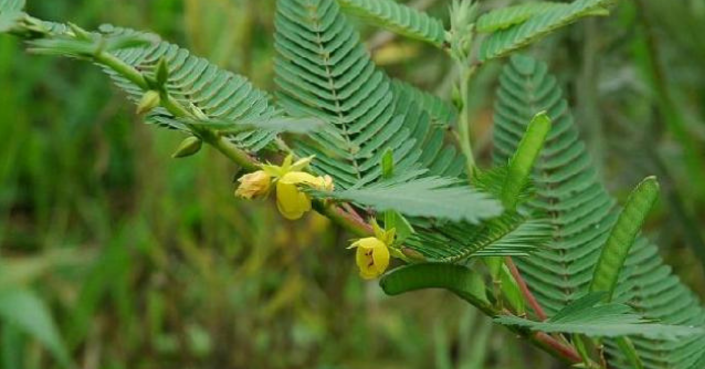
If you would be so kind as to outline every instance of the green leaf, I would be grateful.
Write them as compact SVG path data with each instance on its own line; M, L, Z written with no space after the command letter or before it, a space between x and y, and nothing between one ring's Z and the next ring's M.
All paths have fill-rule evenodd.
M87 58L91 57L101 50L109 52L113 52L125 49L142 48L149 48L160 41L155 35L143 33L119 34L108 34L104 35L88 33L89 38L82 38L72 35L65 34L47 38L41 38L27 42L29 46L28 51L33 53L47 55L79 57Z
M387 295L393 296L417 290L432 288L441 288L451 291L459 297L490 313L491 308L484 291L484 282L481 276L464 266L452 264L430 263L408 265L395 269L383 276L380 280L380 286Z
M338 189L347 189L356 185L374 183L381 178L380 161L387 149L394 152L395 170L400 173L419 166L429 169L429 174L454 176L458 169L456 152L452 147L444 148L444 131L431 125L431 119L421 106L411 103L403 96L396 96L390 79L375 67L359 36L343 13L335 0L277 0L275 45L277 56L275 62L275 81L279 89L278 102L291 117L316 117L328 123L329 129L311 135L312 140L298 143L296 149L300 156L317 155L311 167L316 174L332 176Z
M545 219L528 217L512 212L506 212L500 217L491 219L476 225L465 223L454 223L439 225L417 225L415 234L411 235L405 242L405 246L423 256L426 261L457 263L472 257L523 256L529 255L547 243L550 239L552 229L550 224Z
M606 297L608 301L612 300L618 280L630 251L643 224L649 212L657 200L659 191L659 185L655 177L647 177L631 193L603 248L594 273L590 287L591 292L603 291L607 293Z
M22 20L25 19L26 15L25 13L17 11L2 11L0 14L0 33L6 33L10 32L15 31Z
M41 299L29 290L13 288L0 289L0 319L12 324L22 331L35 339L45 346L64 367L70 367L72 366L68 352L51 316L49 310Z
M482 220L499 216L502 212L502 207L500 203L485 194L474 190L467 186L460 184L458 180L440 177L424 177L401 182L397 180L387 180L363 188L338 191L327 194L331 198L350 201L373 208L379 211L393 210L405 215L443 219L454 221L465 221L476 224Z
M694 327L657 324L643 318L633 313L633 309L624 304L610 303L600 303L605 298L604 293L594 293L583 297L567 306L545 322L532 321L514 316L502 316L493 320L497 323L510 326L521 327L536 331L548 333L559 333L582 334L592 337L617 337L634 335L652 339L674 340L703 333L703 329Z
M489 11L478 18L476 25L476 30L481 33L489 33L504 29L523 23L534 16L552 10L568 7L570 5L565 3L549 2L538 1L540 2L534 2L515 5Z
M395 79L392 86L394 90L395 98L408 100L411 103L421 107L431 118L434 124L442 127L446 127L454 123L457 119L458 114L457 110L453 105L439 97L428 92L415 87L405 82Z
M628 363L635 369L644 369L644 366L636 351L634 345L631 340L627 337L621 337L615 340L620 350L624 355Z
M424 12L396 2L392 0L338 0L344 10L359 17L364 20L393 32L415 39L427 42L439 48L442 48L445 40L445 30L441 21L428 15Z
M527 128L527 130L519 144L516 152L510 161L508 167L508 172L502 189L501 200L506 209L510 210L514 210L519 201L521 194L529 181L530 175L537 157L538 157L551 128L551 120L546 112L540 112L532 119Z
M162 60L170 66L169 75L165 88L168 95L195 114L208 120L235 121L267 121L282 114L270 104L270 95L257 89L245 78L220 69L206 60L192 55L187 50L167 42L155 42L159 37L151 34L105 25L98 32L89 34L94 38L102 38L109 41L105 46L112 56L149 76L154 76L159 64ZM58 53L69 56L85 55L93 50L94 42L72 37L75 33L68 25L48 22L42 22L48 33L45 38L33 42L34 48L43 52ZM264 129L233 134L225 134L225 138L243 150L257 152L272 142L276 135L273 131ZM147 121L166 127L191 132L189 122L175 116L163 108L156 108L147 117ZM145 90L108 67L104 66L103 71L110 76L118 87L125 91L133 102L137 103L143 97ZM151 46L145 46L143 41L148 41Z
M615 0L577 0L564 7L555 7L533 16L523 23L495 32L482 42L479 54L479 58L484 61L503 57L544 37L556 30L572 23L584 17L594 15L607 15L605 8Z
M498 165L506 164L516 150L529 121L539 112L545 110L553 120L553 125L532 176L535 198L525 203L526 208L549 217L552 230L552 240L530 257L515 260L525 280L549 317L588 292L592 277L603 246L618 215L615 201L607 192L601 183L583 142L579 140L578 130L555 77L549 74L546 65L530 58L517 56L511 59L501 75L494 120L494 162ZM633 246L620 277L615 294L615 301L623 301L634 307L646 318L673 325L705 326L705 314L694 294L677 278L663 261L656 246L640 237ZM646 368L651 369L664 368L691 369L699 353L705 350L705 334L670 342L635 337L631 338ZM624 356L612 341L608 340L605 345L612 365L627 365Z
M25 0L0 0L0 13L9 12L18 12L23 10L25 6Z

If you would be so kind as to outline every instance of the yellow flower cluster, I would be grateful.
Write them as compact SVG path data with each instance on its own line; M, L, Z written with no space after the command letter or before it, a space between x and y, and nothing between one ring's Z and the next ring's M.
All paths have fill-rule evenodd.
M260 170L243 176L238 180L240 184L235 193L239 197L249 199L266 197L269 193L274 182L276 186L277 205L280 212L286 219L295 220L301 218L305 213L311 210L311 197L300 188L305 187L328 191L332 191L334 187L331 176L315 176L302 171L313 160L313 156L293 162L293 156L288 155L280 167L270 164L262 165Z
M287 219L294 220L301 218L305 213L311 210L312 205L310 195L303 191L304 187L325 191L332 191L334 187L331 176L315 176L303 171L313 159L313 157L304 158L295 162L290 154L280 166L270 164L262 165L260 170L245 175L238 179L239 185L235 193L239 197L246 199L264 198L269 195L273 186L276 191L277 206L281 214ZM350 245L349 249L356 248L356 263L360 271L360 276L365 279L374 279L382 275L389 266L391 256L390 249L395 239L395 230L385 231L373 220L374 237L361 238Z
M360 239L350 245L349 249L356 248L356 263L360 271L360 276L364 279L375 279L384 273L389 266L390 258L390 252L389 247L393 244L395 236L395 229L388 231L384 230L379 227L376 222L372 223L374 230L375 236Z

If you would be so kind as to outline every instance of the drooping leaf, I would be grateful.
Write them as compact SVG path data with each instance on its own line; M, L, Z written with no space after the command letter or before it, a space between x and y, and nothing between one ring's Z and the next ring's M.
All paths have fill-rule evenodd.
M503 57L544 37L555 30L570 24L584 17L594 15L608 15L606 7L615 0L577 0L564 7L554 7L531 17L525 22L493 33L482 42L479 54L481 61Z
M505 325L523 327L536 331L548 333L559 333L582 334L592 337L602 337L639 336L652 339L674 340L703 333L701 328L686 326L678 326L654 323L635 314L631 307L623 304L600 302L605 298L604 293L594 293L581 298L567 306L546 321L542 322L532 321L514 316L503 316L493 319L497 323Z
M344 10L376 25L405 36L427 42L439 48L442 48L445 40L445 30L442 23L439 19L434 18L423 12L392 0L338 0Z
M54 356L58 362L67 367L71 366L70 358L67 350L55 324L48 309L42 300L32 292L26 289L10 288L0 289L0 320L12 324L23 332L35 339L48 349Z
M380 211L393 210L409 216L445 219L452 221L463 221L474 223L501 215L502 207L500 203L486 194L476 191L454 179L439 177L423 177L400 181L395 179L384 181L364 187L329 193L327 196L335 199L351 201L361 205L370 207Z

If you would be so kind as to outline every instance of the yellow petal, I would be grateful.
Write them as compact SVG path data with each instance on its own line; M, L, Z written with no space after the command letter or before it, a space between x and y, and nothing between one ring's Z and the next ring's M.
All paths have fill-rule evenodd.
M297 171L287 172L278 182L287 184L296 185L300 184L307 185L314 187L318 187L322 180L308 173Z
M373 279L378 277L379 275L378 271L374 264L373 253L373 249L366 249L361 247L357 249L356 256L356 263L360 271L360 276L364 279Z
M383 247L378 247L374 248L372 256L375 268L378 276L384 273L389 265L390 258L390 254L389 250L385 244Z
M286 219L295 220L301 218L305 213L311 210L311 201L307 194L302 192L293 184L281 181L277 182L277 205L280 212Z
M390 254L387 245L380 240L374 237L370 237L357 240L352 246L357 247L356 254L356 263L360 271L361 277L365 279L373 279L379 277L388 267L390 258Z
M356 251L356 263L360 270L364 270L368 269L368 265L372 260L370 252L371 251L366 249L360 248L359 247Z

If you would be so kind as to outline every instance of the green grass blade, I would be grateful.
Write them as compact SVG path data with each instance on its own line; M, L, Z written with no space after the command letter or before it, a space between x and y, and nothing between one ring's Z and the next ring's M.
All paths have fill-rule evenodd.
M13 324L19 329L43 344L55 357L64 367L72 367L69 354L47 307L41 299L35 294L29 290L12 288L14 289L4 289L0 291L0 319Z

